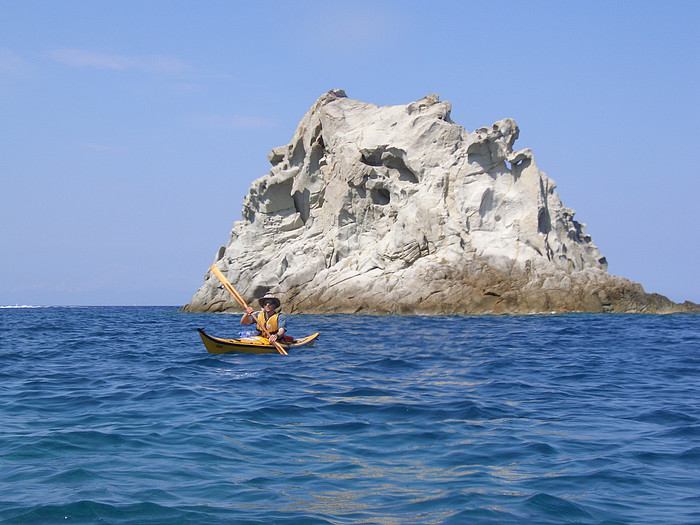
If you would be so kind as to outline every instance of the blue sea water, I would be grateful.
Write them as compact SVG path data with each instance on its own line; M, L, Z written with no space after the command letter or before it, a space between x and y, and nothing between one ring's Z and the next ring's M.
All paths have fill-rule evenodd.
M195 328L224 337L238 333L238 315L180 314L173 307L0 308L0 523L242 523L397 524L528 523L549 524L700 523L700 315L578 315L470 317L291 316L290 332L298 337L319 330L322 337L313 348L293 350L289 355L209 355Z

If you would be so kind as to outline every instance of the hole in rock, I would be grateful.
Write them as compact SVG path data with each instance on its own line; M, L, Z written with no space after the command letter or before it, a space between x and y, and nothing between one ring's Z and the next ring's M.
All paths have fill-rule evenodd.
M377 167L382 165L382 161L381 157L383 152L379 149L378 150L368 151L363 151L361 155L361 162L369 166Z
M270 288L266 286L258 286L253 293L252 296L257 299L257 298L262 297L270 292Z
M378 205L384 205L389 204L390 200L390 194L388 190L380 187L376 187L371 190L371 194L372 202Z

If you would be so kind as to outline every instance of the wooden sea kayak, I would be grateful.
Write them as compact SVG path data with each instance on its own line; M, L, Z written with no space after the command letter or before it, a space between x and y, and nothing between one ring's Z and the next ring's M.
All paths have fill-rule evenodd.
M266 353L278 353L278 350L272 345L268 339L260 336L254 336L235 339L228 339L215 337L208 334L202 329L198 328L201 337L208 352L215 354L222 354L231 352L263 354ZM297 339L288 344L280 344L286 350L312 346L320 333L315 333L309 336Z

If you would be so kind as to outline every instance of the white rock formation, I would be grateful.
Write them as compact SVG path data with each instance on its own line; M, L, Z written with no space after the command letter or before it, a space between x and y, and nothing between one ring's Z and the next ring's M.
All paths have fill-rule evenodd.
M235 223L227 246L220 248L215 262L244 297L251 301L269 291L281 298L286 312L317 313L521 313L551 311L671 311L675 305L663 297L646 295L640 285L607 274L606 263L582 225L574 220L574 211L563 206L552 180L539 170L529 149L512 151L520 130L511 118L469 133L450 119L451 105L432 94L407 105L381 107L347 98L344 92L336 89L322 96L302 119L289 145L273 149L267 157L273 166L268 174L254 181L243 204L243 220ZM221 311L240 307L210 274L184 311Z

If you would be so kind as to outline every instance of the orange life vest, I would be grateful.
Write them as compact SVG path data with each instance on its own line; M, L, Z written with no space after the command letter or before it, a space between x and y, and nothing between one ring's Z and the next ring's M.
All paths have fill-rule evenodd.
M264 311L259 312L257 319L260 325L265 327L270 334L275 334L278 330L278 325L277 321L278 319L278 313L273 314L270 318L266 320Z

